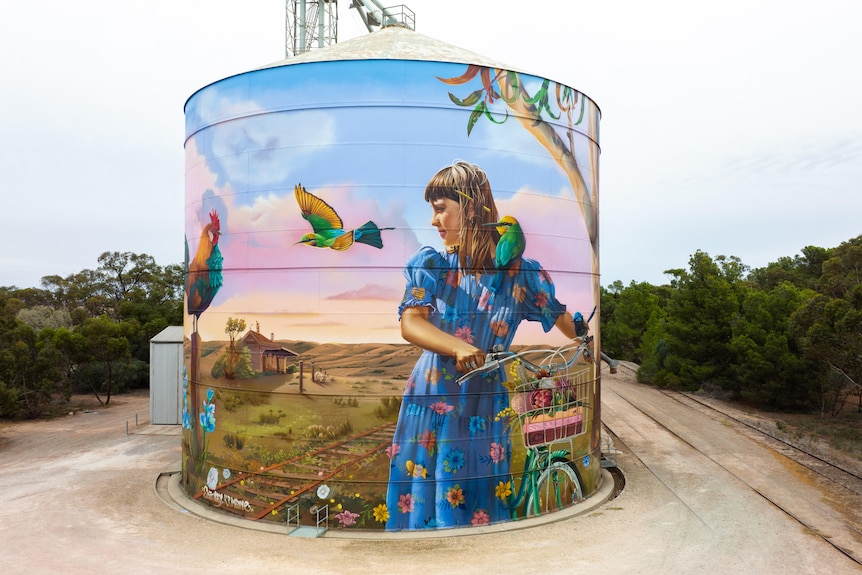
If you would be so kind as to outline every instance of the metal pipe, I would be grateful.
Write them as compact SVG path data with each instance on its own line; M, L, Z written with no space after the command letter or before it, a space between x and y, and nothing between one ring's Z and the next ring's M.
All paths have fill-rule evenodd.
M367 13L367 9L364 4L361 3L361 0L353 0L351 7L355 8L362 21L366 28L369 33L373 31L369 21Z
M380 25L381 27L385 26L387 22L384 19L396 20L395 16L377 0L370 0L380 9L381 13L381 20Z
M307 23L306 4L306 0L300 0L300 15L298 19L299 37L299 46L301 51L305 53L306 39L306 27Z
M318 47L320 48L324 47L324 18L326 14L325 1L318 4Z

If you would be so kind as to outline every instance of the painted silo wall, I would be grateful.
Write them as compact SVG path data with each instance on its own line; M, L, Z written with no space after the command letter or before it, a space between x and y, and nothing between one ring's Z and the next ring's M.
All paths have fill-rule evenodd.
M183 484L188 494L252 520L283 520L294 503L303 523L314 523L316 511L328 505L331 526L371 530L458 527L510 520L533 513L517 497L530 457L543 457L546 450L525 440L524 402L533 400L515 387L529 381L498 373L458 385L459 363L431 352L452 349L451 340L402 335L401 309L421 309L434 329L486 351L490 344L557 346L570 340L553 324L578 310L588 317L598 304L598 108L580 93L539 77L444 62L397 60L349 60L286 65L233 76L199 90L186 104L186 140L187 348L183 448ZM476 274L458 270L458 254L450 255L432 220L436 213L424 197L426 186L439 170L462 161L477 167L491 189L486 199L458 191L458 210L477 209L480 228L498 239L490 217L515 216L526 240L523 255L503 270ZM580 363L573 372L565 413L546 408L542 420L570 417L559 442L549 446L573 463L587 497L601 481L596 363ZM590 326L598 331L597 313Z

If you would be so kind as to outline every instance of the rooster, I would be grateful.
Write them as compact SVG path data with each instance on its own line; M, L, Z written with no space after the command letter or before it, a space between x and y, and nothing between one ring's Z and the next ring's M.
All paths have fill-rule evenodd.
M222 284L222 268L223 258L218 247L218 243L221 233L219 217L214 209L209 215L211 221L203 229L197 251L193 260L189 261L188 243L186 240L186 286L187 312L194 315L193 331L197 332L197 321L200 316L209 306Z

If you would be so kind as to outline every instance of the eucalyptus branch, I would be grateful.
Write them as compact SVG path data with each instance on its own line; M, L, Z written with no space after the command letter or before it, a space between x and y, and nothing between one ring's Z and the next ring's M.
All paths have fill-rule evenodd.
M827 362L830 368L831 369L842 376L848 381L849 381L851 385L857 388L862 389L862 384L858 383L844 371L839 367L835 365L831 362Z

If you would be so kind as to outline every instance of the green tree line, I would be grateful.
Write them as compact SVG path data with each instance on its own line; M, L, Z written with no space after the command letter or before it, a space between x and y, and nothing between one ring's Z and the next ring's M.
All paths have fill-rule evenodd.
M663 388L714 393L760 407L782 411L802 411L836 415L849 404L862 411L862 235L833 248L806 247L796 257L784 257L762 268L750 269L735 257L715 256L699 251L692 255L686 268L666 270L670 284L658 286L636 281L626 286L618 281L601 290L602 350L610 356L638 363L637 380Z
M609 356L638 363L638 380L664 388L707 391L775 410L815 411L835 415L851 401L862 410L862 235L833 248L806 247L795 257L784 257L762 268L750 269L737 258L696 252L684 268L666 270L670 283L658 286L643 282L613 282L601 292L602 347ZM0 287L0 418L40 417L76 393L92 393L101 401L109 404L112 393L149 386L149 340L167 326L183 324L183 267L178 264L159 266L150 255L107 251L98 258L99 267L65 276L43 276L40 288Z
M159 266L150 255L125 252L105 252L98 259L99 266L94 270L87 269L64 277L54 275L41 278L41 288L0 287L0 418L33 418L48 414L74 393L93 393L103 404L109 404L112 393L149 386L149 340L167 326L183 324L183 267L179 264Z

